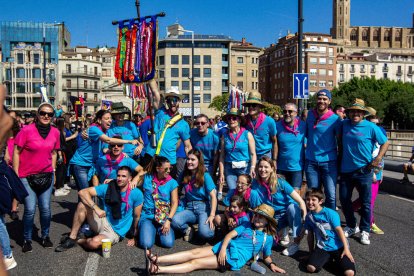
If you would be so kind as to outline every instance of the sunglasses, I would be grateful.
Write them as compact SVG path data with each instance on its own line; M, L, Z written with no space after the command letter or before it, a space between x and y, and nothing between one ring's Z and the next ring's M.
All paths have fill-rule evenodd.
M238 117L236 116L232 116L228 117L228 120L233 120L234 121L238 120Z
M250 104L246 106L249 107L250 109L250 107L254 108L260 106L257 104Z
M108 146L112 148L118 147L119 148L123 146L122 144L115 144Z
M207 122L195 122L195 125L199 126L200 125L204 126L205 124L206 126Z
M167 103L178 103L179 99L180 98L174 97L169 97L166 99Z
M47 114L48 116L49 117L53 117L54 116L54 112L51 112L39 111L39 115L45 117Z
M283 110L283 113L286 114L292 114L292 113L297 111L292 110Z

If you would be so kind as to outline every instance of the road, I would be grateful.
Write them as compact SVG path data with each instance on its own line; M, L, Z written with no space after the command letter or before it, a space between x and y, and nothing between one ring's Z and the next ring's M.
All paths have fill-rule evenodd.
M377 205L375 209L376 224L385 231L385 235L371 235L371 245L367 246L361 245L356 239L350 238L351 251L356 261L357 274L362 275L412 275L414 268L414 201L383 193L379 193L377 201ZM127 247L126 240L114 246L109 259L103 259L98 252L87 252L78 246L63 253L55 253L53 249L44 249L34 237L33 252L24 254L21 251L22 239L22 221L11 221L7 218L7 224L13 248L14 256L18 264L16 268L10 271L10 275L86 275L90 276L99 275L143 275L144 261L143 249ZM69 231L73 214L76 206L77 198L76 192L72 190L68 196L64 197L52 198L52 214L51 238L56 246L62 234ZM274 262L287 271L289 275L305 275L303 263L300 258L304 256L307 249L305 238L301 245L301 249L295 258L282 256L280 252L283 248L275 248L272 255ZM165 249L154 247L154 251L160 254L166 254L202 246L185 242L177 238L176 245L173 249ZM318 275L332 275L337 274L334 264L324 268ZM193 272L191 275L222 275L224 274L214 271ZM245 275L258 275L246 267L240 272ZM39 227L38 215L34 222ZM24 207L20 206L20 218ZM228 272L223 275L231 275L234 273Z

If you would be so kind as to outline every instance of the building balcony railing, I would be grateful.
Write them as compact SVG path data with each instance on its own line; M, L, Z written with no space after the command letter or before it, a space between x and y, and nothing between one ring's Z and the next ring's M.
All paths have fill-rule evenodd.
M93 71L75 70L69 70L71 71L66 71L62 72L62 75L63 77L68 76L72 77L79 76L83 76L97 78L99 79L101 76L101 74L100 73L96 73Z
M222 79L224 80L228 80L229 76L228 78L228 74L222 74Z
M340 67L339 70L339 72L344 72L345 70L345 68L344 67Z
M222 66L224 67L228 67L229 64L228 61L222 61Z
M223 86L222 88L222 92L229 92L229 87L227 86Z
M375 74L376 72L376 70L375 69L371 69L370 72L371 74Z
M365 73L366 71L366 70L361 68L360 71L360 73Z
M408 71L407 74L408 76L412 76L413 75L413 71Z
M342 83L346 81L344 79L340 79L339 82Z
M389 69L388 66L384 66L383 68L383 72L388 72Z
M402 71L400 70L399 69L396 73L397 76L401 76L402 75Z
M72 85L74 86L70 85L70 86L64 84L63 86L62 84L62 88L63 90L80 91L88 90L93 91L98 91L102 88L100 86L88 85L89 86L78 85L80 86Z
M350 73L355 73L355 69L353 68L351 68L350 71Z

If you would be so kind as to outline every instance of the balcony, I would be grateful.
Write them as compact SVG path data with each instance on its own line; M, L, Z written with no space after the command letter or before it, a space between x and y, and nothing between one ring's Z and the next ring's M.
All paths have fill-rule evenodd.
M399 69L396 73L397 76L402 76L402 71L400 70Z
M222 88L222 92L229 92L229 87L227 86L223 86Z
M383 72L388 72L389 68L388 66L384 66L383 68Z
M376 70L375 69L371 69L370 72L371 74L375 74L376 72Z
M355 73L355 68L350 68L350 73Z
M365 73L367 71L363 68L361 68L360 71L360 73Z
M63 86L62 84L62 88L63 90L76 91L97 91L99 92L101 88L100 86L88 85L89 86L78 85L80 86L72 85L74 86L70 85L70 86L64 84Z
M343 66L342 65L339 69L339 72L344 72L345 70Z
M412 76L413 75L413 71L408 71L407 74L408 76Z
M87 71L83 70L69 70L71 71L66 71L62 72L62 76L65 77L88 77L93 78L100 79L101 75L100 73L96 73L92 70Z

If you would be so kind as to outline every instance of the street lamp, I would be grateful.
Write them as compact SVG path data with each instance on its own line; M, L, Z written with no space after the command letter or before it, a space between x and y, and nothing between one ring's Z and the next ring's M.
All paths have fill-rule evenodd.
M192 62L191 79L192 86L191 95L191 119L194 120L194 45L194 31L188 30L182 30L183 32L187 32L191 33L192 39L192 49L191 58Z

